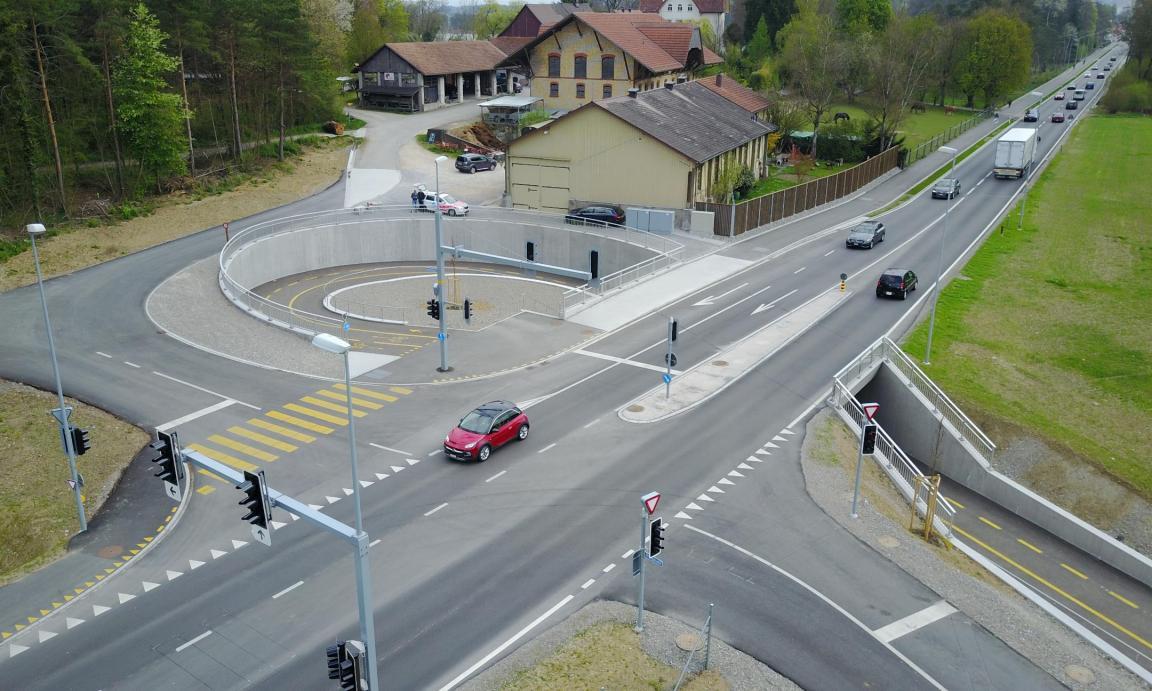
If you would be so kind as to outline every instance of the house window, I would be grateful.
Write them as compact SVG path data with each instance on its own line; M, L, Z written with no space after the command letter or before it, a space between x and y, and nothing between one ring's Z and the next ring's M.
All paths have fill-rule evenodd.
M671 12L672 10L672 6L670 3L667 7L667 11Z
M683 5L681 4L682 5L677 5L677 11L683 11Z
M585 84L579 82L576 86L576 98L581 99L585 99Z
M601 78L609 80L614 78L614 73L615 55L603 55L601 59Z
M603 87L603 98L607 99L612 97L612 84L604 84Z
M559 98L559 82L551 82L549 86L549 96L552 98Z
M687 6L687 10L691 12L693 9L692 5L689 3Z
M587 56L584 54L577 54L574 59L574 78L587 78Z
M560 77L560 53L550 53L548 56L548 77Z

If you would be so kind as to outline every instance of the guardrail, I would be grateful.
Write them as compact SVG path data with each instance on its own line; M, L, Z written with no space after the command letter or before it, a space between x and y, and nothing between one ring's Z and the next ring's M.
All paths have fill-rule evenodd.
M937 134L929 140L918 145L909 151L902 166L906 168L934 152L941 146L974 127L993 115L994 111L992 108L986 108L974 116L949 128L944 132Z

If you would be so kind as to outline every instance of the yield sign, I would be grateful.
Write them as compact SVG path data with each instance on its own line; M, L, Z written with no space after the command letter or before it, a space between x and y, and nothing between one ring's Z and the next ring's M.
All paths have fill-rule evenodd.
M649 515L651 515L656 509L661 497L660 492L652 492L643 496L642 500L646 508Z
M879 408L879 403L865 403L861 404L862 408L869 422L872 421Z

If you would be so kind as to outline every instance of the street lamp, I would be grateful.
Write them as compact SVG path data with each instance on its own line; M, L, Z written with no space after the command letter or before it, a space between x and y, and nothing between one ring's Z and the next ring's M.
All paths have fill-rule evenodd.
M955 203L955 196L951 196L941 225L940 238L940 246L936 284L933 297L927 343L923 365L931 365L930 358L938 299L943 286L944 262L944 247L948 216ZM958 151L956 148L942 146L937 150L943 153L952 155L950 176L955 180L955 169Z
M441 155L435 159L435 198L434 202L435 212L435 251L437 266L437 282L435 292L435 298L440 301L438 332L438 338L440 346L440 361L439 372L447 372L452 370L447 363L446 309L444 285L444 270L442 250L442 212L440 206L439 164L447 160L447 156Z
M360 545L368 545L367 537L364 533L360 494L361 485L358 479L357 456L350 373L350 359L351 345L346 341L328 333L317 333L311 341L314 346L324 351L344 356L345 387L348 422L356 532L361 536ZM355 549L355 561L358 603L361 633L366 650L368 665L368 676L369 690L379 691L374 620L368 605L371 600L369 569L369 561L366 553L358 545Z
M31 241L38 287L41 300L59 407L52 413L60 425L70 472L72 487L79 519L79 532L84 532L88 529L83 501L71 426L69 421L70 411L65 405L59 369L49 317L46 298L36 243L36 237L46 234L46 227L38 222L25 226Z

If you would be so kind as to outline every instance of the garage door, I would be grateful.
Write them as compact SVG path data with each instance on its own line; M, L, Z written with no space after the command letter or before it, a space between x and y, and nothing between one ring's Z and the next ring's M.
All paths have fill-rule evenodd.
M510 162L511 169L510 178L513 207L558 212L567 212L571 196L569 184L570 172L568 163L559 161L545 161L538 159L513 158Z

